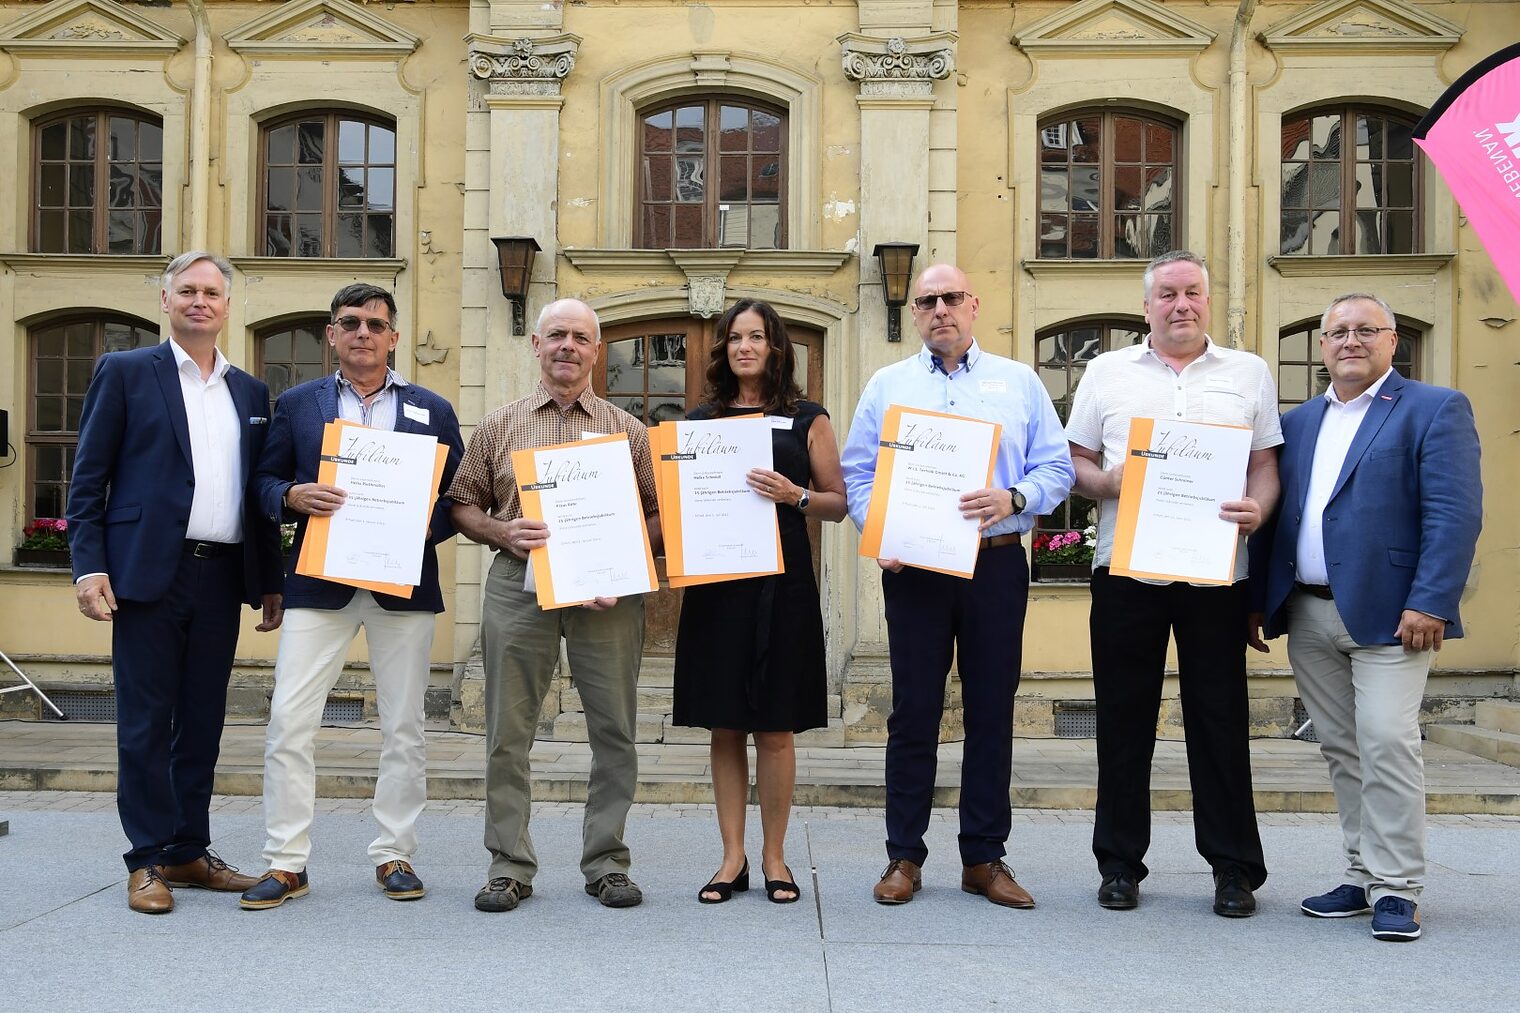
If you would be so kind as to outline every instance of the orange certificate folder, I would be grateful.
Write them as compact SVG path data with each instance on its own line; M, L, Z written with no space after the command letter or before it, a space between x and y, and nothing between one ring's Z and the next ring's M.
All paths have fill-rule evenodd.
M958 504L960 494L991 485L1001 438L1001 425L983 420L891 404L883 420L871 498L858 552L869 559L898 558L903 564L971 579L981 541L976 521L962 518ZM969 461L962 442L983 440L987 446L985 462L979 452ZM933 465L918 461L938 452Z
M295 573L404 598L411 598L414 585L361 580L328 575L324 570L331 517L309 517L301 549L295 568ZM339 454L345 429L364 429L359 424L339 419L328 423L324 427L318 483L336 485L338 463L334 460ZM438 497L438 491L447 457L447 446L441 443L437 447L434 474L426 517L430 517Z
M538 606L546 610L585 604L598 597L653 592L658 582L626 433L620 433L513 452L511 457L524 517L550 523L550 542L529 554ZM623 503L610 502L604 497L574 505L570 517L548 516L543 494L565 483L606 479L627 489ZM550 552L574 560L573 577L560 583L579 587L582 573L602 582L595 594L577 594L569 585L557 588ZM601 552L589 552L571 532L577 529L615 541L611 546L603 541ZM540 455L554 455L564 452L553 475L542 473ZM576 451L610 446L622 449L620 454L588 454L577 460ZM616 475L601 475L603 466L616 469ZM578 514L587 509L595 511L595 516ZM601 575L592 571L620 571Z
M667 583L672 587L682 587L763 576L784 571L778 522L776 528L776 570L714 574L687 574L686 553L681 521L680 468L676 459L678 431L675 423L665 422L650 430L651 450L655 462L657 491L665 549ZM732 419L756 419L760 415L733 416Z
M1137 417L1131 419L1119 501L1110 571L1115 575L1163 581L1184 581L1199 585L1226 585L1232 583L1240 539L1238 525L1218 518L1219 503L1240 498L1244 493L1252 433L1249 427Z

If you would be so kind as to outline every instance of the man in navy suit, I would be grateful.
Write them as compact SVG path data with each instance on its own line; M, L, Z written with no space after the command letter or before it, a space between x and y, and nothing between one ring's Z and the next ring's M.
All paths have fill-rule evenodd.
M1306 915L1336 919L1371 912L1374 938L1402 942L1420 937L1419 899L1424 877L1424 791L1419 714L1429 667L1445 639L1462 636L1458 607L1481 525L1479 446L1471 405L1462 393L1405 379L1391 368L1398 338L1393 310L1375 295L1349 294L1334 299L1322 317L1320 345L1331 388L1285 415L1278 518L1253 540L1253 578L1257 610L1249 622L1251 646L1267 651L1261 638L1289 634L1288 655L1332 777L1348 861L1343 885L1301 903Z
M365 631L383 737L373 812L382 832L368 848L379 886L391 900L414 900L426 892L411 863L417 846L415 822L426 800L424 705L436 614L443 611L435 546L452 535L451 502L444 498L463 450L456 413L446 400L418 385L406 383L386 362L398 341L395 300L387 290L363 283L346 286L333 297L326 335L340 365L334 374L295 386L279 396L270 435L254 479L255 496L269 520L298 522L293 558L297 558L311 517L331 517L344 506L345 490L317 480L325 425L337 418L377 429L434 437L449 448L422 556L421 577L408 598L294 573L287 575L285 627L279 650L266 744L264 802L268 839L263 853L270 872L244 892L240 905L247 910L267 909L308 893L307 865L315 792L314 741L326 698L341 674L345 656L361 625Z
M108 354L100 359L85 399L68 504L69 535L79 609L92 620L111 622L118 732L118 810L131 848L126 854L129 906L137 912L164 913L173 909L172 885L239 891L254 883L211 854L208 810L239 626L240 602L263 610L260 632L278 628L282 618L278 528L254 510L244 491L268 431L268 397L266 385L228 363L215 343L227 319L232 267L225 259L193 250L171 260L162 278L161 305L169 320L170 338L156 347Z

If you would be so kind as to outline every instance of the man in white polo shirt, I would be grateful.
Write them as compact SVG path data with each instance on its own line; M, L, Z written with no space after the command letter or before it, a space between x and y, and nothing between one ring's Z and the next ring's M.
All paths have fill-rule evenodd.
M1131 417L1147 417L1244 426L1253 430L1245 497L1221 504L1220 518L1238 523L1243 540L1270 515L1279 494L1276 449L1282 442L1275 386L1265 362L1254 354L1220 347L1209 339L1208 274L1199 256L1175 250L1153 260L1144 273L1144 311L1151 330L1144 343L1102 354L1089 363L1077 390L1066 431L1077 476L1075 492L1099 502L1098 540L1091 583L1090 635L1097 716L1098 794L1093 846L1102 879L1097 898L1105 909L1136 908L1150 839L1149 779L1169 636L1175 634L1194 812L1196 846L1215 873L1215 913L1228 917L1250 916L1266 872L1252 798L1246 689L1247 555L1243 542L1238 551L1234 584L1220 587L1137 580L1108 572Z

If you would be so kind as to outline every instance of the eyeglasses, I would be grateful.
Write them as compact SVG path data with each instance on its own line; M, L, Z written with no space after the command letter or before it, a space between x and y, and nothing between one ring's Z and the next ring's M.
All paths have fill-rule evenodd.
M334 323L345 332L352 333L358 331L361 326L365 326L370 334L379 336L389 333L392 327L391 322L381 318L374 317L362 319L358 316L346 315L336 319Z
M1384 326L1380 327L1360 326L1353 329L1342 328L1324 331L1323 336L1328 340L1335 343L1341 343L1354 334L1360 342L1367 342L1377 337L1379 333L1386 331L1394 331L1396 328Z
M955 307L961 305L970 294L964 291L951 291L942 293L921 296L911 300L916 308L926 312L934 310L941 299L947 307Z

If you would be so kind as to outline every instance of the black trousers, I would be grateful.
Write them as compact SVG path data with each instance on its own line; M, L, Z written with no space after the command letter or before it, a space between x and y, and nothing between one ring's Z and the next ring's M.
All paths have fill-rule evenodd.
M1010 798L1013 702L1019 680L1029 575L1025 555L1016 545L981 551L972 580L915 568L882 573L893 687L885 762L887 855L923 865L928 853L924 843L935 785L939 729L952 657L956 660L962 687L965 735L960 802L959 848L964 865L979 864L1002 858L1011 825Z
M1215 871L1238 867L1255 889L1267 878L1254 807L1249 754L1245 652L1247 600L1244 581L1228 587L1194 587L1182 582L1155 586L1112 574L1104 566L1094 572L1091 582L1090 632L1097 717L1098 796L1093 848L1102 876L1126 874L1142 880L1148 872L1143 860L1150 843L1150 775L1169 635L1176 635L1187 756L1193 793L1196 848Z
M210 840L208 811L225 714L227 689L239 631L243 567L241 549L206 560L183 554L167 596L152 602L120 600L113 622L113 671L117 703L119 817L131 847L123 856L129 871L152 865L175 865L203 856Z

